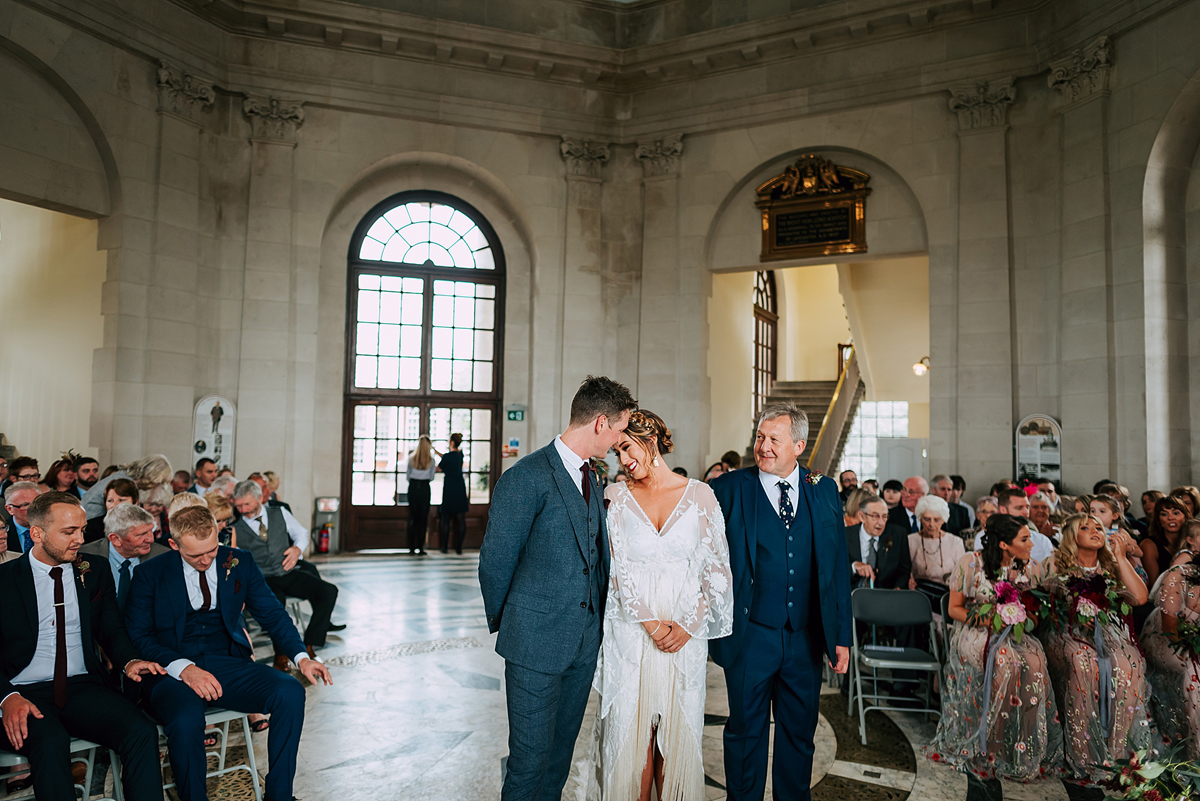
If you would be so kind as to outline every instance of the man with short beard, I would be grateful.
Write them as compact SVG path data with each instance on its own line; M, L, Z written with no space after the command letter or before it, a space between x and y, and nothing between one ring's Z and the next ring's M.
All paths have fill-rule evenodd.
M122 759L124 796L131 801L161 801L163 796L156 726L123 696L106 686L106 672L98 654L98 645L115 665L121 665L127 679L140 682L143 675L165 673L160 665L140 659L123 625L109 570L77 558L87 520L77 497L54 490L36 497L27 512L34 547L21 558L0 565L0 711L0 748L22 754L30 762L34 796L41 801L75 801L69 745L71 738L87 739L115 751Z
M82 457L76 463L75 469L77 474L76 482L79 487L84 490L90 489L99 479L99 466L96 459L89 457Z

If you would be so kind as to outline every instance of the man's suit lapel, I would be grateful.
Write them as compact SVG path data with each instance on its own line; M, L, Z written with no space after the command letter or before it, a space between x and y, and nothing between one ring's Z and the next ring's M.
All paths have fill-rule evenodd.
M758 471L756 467L745 470L745 482L743 486L743 497L742 508L749 562L751 569L751 576L753 576L756 568L757 540L757 522L759 478Z
M37 604L37 597L30 562L31 556L27 551L18 561L20 566L18 580L20 587L18 594L25 608L27 619L31 630L36 634L39 629L39 618Z
M187 614L191 611L186 584L183 572L183 559L176 550L172 554L164 555L164 559L172 556L175 564L166 566L164 579L166 583L167 594L174 609L175 628L177 643L182 643L184 635L184 630Z
M74 565L70 565L63 576L75 582L78 612L80 620L82 643L92 643L91 628L91 604L90 591ZM97 567L89 564L89 572L94 571ZM103 569L108 570L110 566L103 564ZM84 562L88 561L85 556ZM85 655L87 649L85 644Z
M552 442L547 448L546 457L550 463L557 487L572 524L580 550L586 559L590 548L587 543L587 509L578 486L569 474L555 446Z

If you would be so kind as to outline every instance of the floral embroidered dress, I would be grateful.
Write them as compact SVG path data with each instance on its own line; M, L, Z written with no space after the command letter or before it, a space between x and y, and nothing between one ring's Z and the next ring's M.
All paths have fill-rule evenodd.
M608 531L612 550L611 581L605 616L603 645L593 687L600 692L598 780L604 801L637 799L653 727L664 765L663 801L702 801L705 796L702 745L708 640L729 635L732 629L732 584L723 514L709 486L693 479L659 532L623 483L606 489ZM676 621L693 637L675 654L664 653L655 646L640 622L649 620Z
M1118 759L1127 759L1134 751L1151 747L1153 736L1149 716L1149 686L1146 679L1146 662L1126 622L1117 622L1113 621L1106 625L1095 619L1093 625L1098 627L1104 653L1097 649L1096 630L1082 628L1076 620L1056 631L1050 624L1038 629L1049 659L1051 680L1062 709L1066 761L1071 774L1097 782L1111 775L1100 766L1110 766ZM1067 581L1073 578L1082 579L1105 574L1102 567L1091 569L1078 567L1059 573L1053 555L1043 563L1044 589L1060 597L1067 597ZM1128 590L1122 588L1119 596L1132 606L1134 602ZM1111 703L1102 698L1102 677L1104 687L1110 687Z
M1003 638L985 628L953 620L942 700L942 714L934 740L926 752L930 759L951 764L959 770L985 778L1005 778L1024 782L1059 773L1062 761L1062 735L1042 644L1027 632L1017 644L1011 634ZM950 589L965 594L968 608L996 601L994 582L984 575L981 553L969 553L960 560L949 580ZM1041 568L1032 563L1022 570L1006 569L1002 579L1020 587L1035 585L1041 581ZM991 682L986 680L990 652Z
M1156 604L1143 629L1142 640L1150 666L1152 683L1155 691L1154 706L1156 719L1165 738L1170 742L1181 742L1188 738L1188 757L1200 761L1200 666L1197 661L1180 656L1173 651L1163 633L1162 614L1174 615L1180 622L1200 623L1200 565L1186 564L1169 569L1162 577L1155 600Z

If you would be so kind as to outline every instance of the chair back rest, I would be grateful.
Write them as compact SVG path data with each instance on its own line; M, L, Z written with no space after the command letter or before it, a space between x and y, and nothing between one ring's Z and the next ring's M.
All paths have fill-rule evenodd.
M852 613L855 620L868 625L883 626L905 626L928 625L932 619L932 613L928 597L919 591L904 590L859 588L852 592Z

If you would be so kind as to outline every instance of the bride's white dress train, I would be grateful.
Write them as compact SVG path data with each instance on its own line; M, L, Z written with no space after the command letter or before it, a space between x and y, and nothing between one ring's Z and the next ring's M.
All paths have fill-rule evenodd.
M708 641L731 633L733 600L728 548L721 509L708 486L692 479L660 532L656 530L624 483L606 489L608 532L612 548L611 580L605 615L603 643L593 687L600 693L600 714L597 722L594 775L589 795L600 793L603 801L636 801L652 730L665 763L662 801L703 801L704 773L701 745L705 699ZM653 620L676 621L693 637L673 655L658 651L640 622Z

